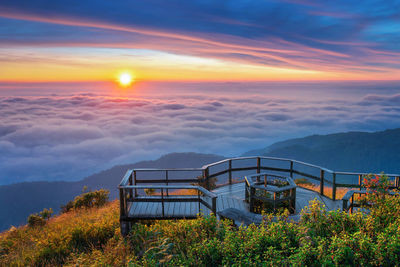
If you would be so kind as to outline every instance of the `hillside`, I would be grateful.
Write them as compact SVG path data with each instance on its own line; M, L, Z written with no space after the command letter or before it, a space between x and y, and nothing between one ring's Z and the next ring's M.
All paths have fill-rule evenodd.
M325 135L315 135L276 143L266 148L247 152L245 155L260 155L291 158L315 164L335 170L348 171L400 173L400 129L394 129L374 133L358 132L341 133ZM173 153L164 156L154 161L145 161L133 164L117 166L99 173L89 176L81 181L73 182L35 182L14 184L0 187L0 202L8 205L0 205L0 230L6 229L12 225L19 225L25 223L28 215L46 208L52 208L56 211L70 199L81 193L83 186L87 186L93 190L101 188L109 189L111 199L118 197L116 188L126 170L130 168L144 168L148 167L159 168L199 167L205 164L221 160L223 156L191 153Z
M224 157L216 155L191 153L172 153L161 157L153 161L144 161L133 164L116 166L112 168L90 176L80 181L74 182L29 182L0 186L0 203L7 203L0 205L0 231L8 228L12 225L16 226L26 223L26 219L29 214L38 212L44 208L53 208L54 212L58 212L60 206L81 193L84 186L92 190L102 188L110 190L110 199L115 199L117 196L117 187L127 169L134 168L171 168L200 167L205 164L221 160Z
M371 209L370 214L363 216L358 213L350 214L337 211L326 212L320 202L312 202L303 211L300 223L290 223L285 221L287 215L282 215L281 220L272 223L271 217L265 217L264 225L234 228L229 221L222 222L213 217L203 217L193 220L167 221L155 221L145 224L136 223L125 241L122 237L119 228L119 208L117 200L98 208L87 208L72 210L67 213L52 218L43 226L24 226L0 233L0 266L161 266L195 266L397 266L400 260L400 198L388 197Z
M344 171L371 172L400 173L400 129L393 129L384 131L371 133L361 132L353 132L324 135L314 135L302 138L294 139L276 143L263 149L250 151L243 155L258 155L289 158L298 160L322 166L333 170Z

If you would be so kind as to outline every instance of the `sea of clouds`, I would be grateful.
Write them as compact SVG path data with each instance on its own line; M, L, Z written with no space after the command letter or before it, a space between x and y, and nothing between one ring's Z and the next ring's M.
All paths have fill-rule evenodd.
M230 84L217 87L221 90L215 90L208 85L208 90L202 91L192 85L190 92L183 90L171 93L166 90L158 94L121 96L101 93L82 93L17 96L6 94L0 97L0 184L39 180L78 180L97 171L103 170L118 164L129 163L156 158L166 153L190 151L235 156L252 149L262 148L277 141L318 133L322 134L346 131L372 131L400 127L400 95L394 90L371 93L372 90L352 92L344 90L339 91L307 90L303 88L301 92L287 89L245 91L238 85L235 90L229 91Z

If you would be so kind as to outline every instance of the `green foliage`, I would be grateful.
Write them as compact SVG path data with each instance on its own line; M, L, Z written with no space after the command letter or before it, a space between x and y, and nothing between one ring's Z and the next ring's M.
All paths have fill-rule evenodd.
M30 214L27 220L29 228L30 227L35 227L42 226L46 224L46 220L42 218L42 217L37 214Z
M144 190L147 196L148 195L149 196L154 195L156 190L153 188L148 188L144 189Z
M41 226L45 225L47 220L52 216L53 212L54 211L50 208L51 209L46 209L46 208L42 210L44 211L39 212L39 214L32 214L28 217L27 222L28 222L28 226L33 227Z
M46 220L50 219L51 215L52 217L53 212L52 208L48 209L45 208L44 210L39 213L40 217L41 217Z
M11 229L0 235L0 266L51 266L55 265L78 266L343 266L396 266L400 261L400 197L388 196L372 207L369 214L354 213L350 214L340 211L326 211L325 207L317 201L312 201L302 212L302 217L299 223L286 222L287 214L283 214L280 221L274 222L269 215L260 226L233 227L229 221L219 221L214 217L200 217L195 220L165 221L155 221L147 224L137 223L133 225L132 230L126 239L122 238L119 229L119 211L118 202L114 201L101 208L83 209L76 209L49 220L43 227L23 227Z
M70 201L65 205L61 207L61 213L65 213L70 211L74 209L88 208L99 207L103 206L108 202L109 196L109 191L107 190L102 189L94 191L84 192L88 189L85 186L81 195L77 196L74 200Z

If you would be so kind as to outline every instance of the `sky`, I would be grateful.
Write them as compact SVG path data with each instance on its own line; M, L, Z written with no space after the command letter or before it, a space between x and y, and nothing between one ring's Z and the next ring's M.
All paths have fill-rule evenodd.
M120 71L131 70L138 81L224 81L228 80L253 81L280 80L399 80L400 45L400 0L366 0L361 2L353 0L319 1L304 0L262 1L237 0L229 1L212 1L196 0L192 1L162 0L132 1L84 0L80 1L24 0L0 0L0 81L42 81L113 81Z
M97 1L0 0L0 185L26 181L49 180L77 180L115 165L153 159L170 152L197 152L236 156L249 150L262 148L278 141L314 134L325 134L349 131L376 131L400 127L400 1L313 1L309 0L255 1L243 0L221 1L155 1ZM130 86L121 87L116 81L122 72L129 72L136 81Z

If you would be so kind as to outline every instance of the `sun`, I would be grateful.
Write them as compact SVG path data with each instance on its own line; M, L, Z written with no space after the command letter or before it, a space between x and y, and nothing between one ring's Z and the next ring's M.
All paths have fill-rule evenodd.
M130 86L134 81L134 80L131 74L126 72L119 74L118 80L121 86L126 87Z

